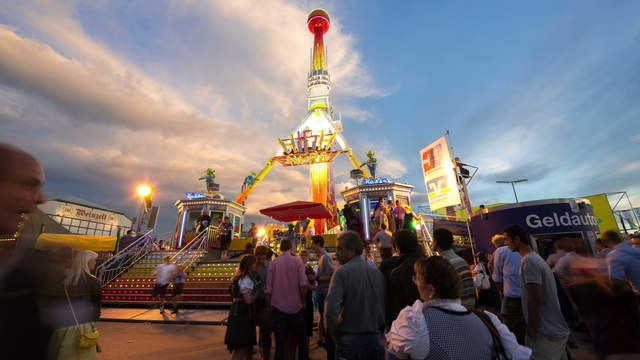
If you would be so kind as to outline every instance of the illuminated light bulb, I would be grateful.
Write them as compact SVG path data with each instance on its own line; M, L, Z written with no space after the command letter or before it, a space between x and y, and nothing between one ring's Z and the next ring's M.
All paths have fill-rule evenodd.
M139 185L137 188L137 195L142 197L147 196L152 193L152 189L149 185L143 184L144 185Z

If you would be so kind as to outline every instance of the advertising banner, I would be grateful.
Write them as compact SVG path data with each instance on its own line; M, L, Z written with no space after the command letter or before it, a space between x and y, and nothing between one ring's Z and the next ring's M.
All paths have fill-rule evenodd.
M594 214L597 220L598 225L600 233L609 230L619 231L619 229L612 209L606 194L601 194L597 195L583 197L589 200L593 208Z
M445 136L443 136L421 150L420 155L427 194L431 210L437 210L443 208L460 204L461 200L459 192L453 163L451 160Z

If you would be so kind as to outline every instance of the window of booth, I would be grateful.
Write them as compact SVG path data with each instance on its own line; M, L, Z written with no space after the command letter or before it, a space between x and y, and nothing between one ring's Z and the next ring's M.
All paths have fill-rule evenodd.
M210 215L211 219L211 224L215 226L217 226L221 224L223 220L224 214L223 212L216 211L212 211Z
M240 236L241 228L240 229L241 222L241 218L238 216L234 214L231 214L233 217L232 223L234 228L234 232L239 236Z
M187 217L185 225L185 230L184 228L185 233L195 231L196 226L196 222L200 215L201 209L189 209L187 213Z
M532 244L535 251L539 253L542 258L546 260L549 256L555 252L554 245L555 242L561 239L566 238L580 239L584 241L584 245L588 248L587 252L591 253L590 246L587 240L583 238L582 233L578 232L573 232L569 233L562 233L546 234L532 235Z
M403 206L407 206L409 205L409 201L408 197L399 195L400 196L396 196L396 200L399 200L401 205ZM393 205L395 206L395 201Z

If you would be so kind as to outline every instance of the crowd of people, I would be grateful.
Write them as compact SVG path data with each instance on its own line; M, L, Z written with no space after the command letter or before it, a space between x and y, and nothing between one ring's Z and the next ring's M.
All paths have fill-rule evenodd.
M450 358L464 358L465 354L475 353L474 347L479 346L488 360L498 350L514 358L529 358L531 350L518 344L515 336L495 315L475 310L475 285L470 265L452 251L453 236L448 230L440 229L434 233L435 246L442 256L426 257L414 231L400 230L391 235L381 228L383 235L373 237L393 249L392 256L386 257L378 267L367 249L371 246L363 241L357 232L346 231L338 235L334 260L324 247L324 239L321 235L312 237L312 249L318 259L314 270L307 264L309 256L306 250L292 251L291 242L285 239L280 243L280 255L272 261L262 261L261 271L257 270L255 258L270 250L265 247L257 246L255 255L246 254L242 259L231 289L234 301L229 317L226 342L235 359L250 359L254 345L259 344L263 358L268 359L271 351L271 334L275 339L275 359L292 358L307 359L314 321L314 307L319 314L317 340L326 351L327 359L407 359L439 358L453 350ZM471 330L478 335L473 344L463 350L448 335L448 322L459 319L460 335L458 340L463 341ZM256 342L256 326L261 338ZM315 303L311 298L311 292L315 297ZM251 281L251 286L242 285Z
M248 277L265 284L262 305L254 312L256 318L265 314L270 319L244 323L242 333L253 332L254 336L243 344L247 354L255 343L255 327L260 323L260 346L264 359L270 354L271 334L276 338L276 359L292 358L307 359L315 310L319 312L317 343L326 349L327 359L481 359L500 358L523 359L568 359L572 330L585 331L594 338L596 352L601 355L624 353L640 353L637 338L639 334L637 293L633 291L639 285L640 253L632 242L624 242L617 232L604 232L599 242L603 246L595 256L587 257L583 239L558 239L556 255L545 260L534 249L532 239L522 227L513 224L491 239L496 249L492 254L477 252L474 268L453 251L453 234L445 229L435 229L433 233L434 246L439 255L427 257L414 231L404 229L391 233L381 223L380 230L373 238L383 258L379 266L371 262L370 244L363 241L357 232L345 231L338 236L335 259L325 250L322 236L313 237L312 246L317 258L317 267L312 270L307 264L310 255L305 250L296 253L286 239L280 244L281 255L271 262L265 260L261 276L249 271ZM593 287L599 287L594 297L584 296L587 291L594 291ZM238 331L230 321L229 332ZM310 292L316 297L311 302Z
M381 230L388 230L392 233L404 229L412 229L414 222L414 215L410 207L401 203L399 199L394 202L389 201L382 196L376 203L370 220L373 232L378 232ZM340 224L342 229L356 231L363 237L363 228L361 218L357 215L358 211L355 209L353 204L345 204L339 213L341 219Z
M638 311L638 285L640 281L640 249L635 249L631 241L624 241L618 231L605 231L595 242L596 253L590 255L585 241L580 238L560 238L553 242L554 253L550 254L545 261L534 249L530 236L520 226L509 226L502 234L493 236L492 241L496 249L490 257L480 252L475 272L476 287L486 279L490 280L479 293L479 305L489 309L499 309L499 313L506 324L516 336L519 342L532 348L534 357L547 358L566 352L568 345L576 346L572 332L586 332L593 340L593 351L602 357L614 354L639 354L640 348L637 339L640 334L640 317Z
M491 254L477 253L474 269L453 251L453 234L444 228L433 230L433 246L440 255L427 257L414 231L406 228L407 214L395 207L391 224L385 210L373 239L383 258L379 265L374 261L370 243L365 243L359 233L348 229L337 236L335 259L325 250L323 236L313 236L311 247L317 259L316 268L309 266L310 252L294 247L290 239L282 239L277 257L267 246L258 246L242 256L230 289L233 301L229 316L225 342L235 359L252 359L255 344L259 346L264 359L270 358L275 337L275 359L308 359L310 339L315 327L315 308L319 314L318 338L329 359L486 359L499 358L522 359L566 359L573 331L583 331L592 336L595 351L602 357L612 354L640 354L640 317L638 303L640 288L640 236L634 235L626 241L618 231L605 231L595 243L597 252L592 255L583 239L562 238L554 241L555 253L543 260L529 234L521 226L511 225L491 239L497 249ZM100 315L100 282L94 275L97 253L58 248L43 256L39 252L19 254L14 246L1 246L0 251L0 344L5 358L91 359L100 351L97 321ZM25 214L32 213L43 200L41 190L45 174L38 161L20 149L0 144L0 234L18 233ZM155 270L157 278L154 290L164 312L164 297L169 284L173 283L174 312L186 274L168 259Z

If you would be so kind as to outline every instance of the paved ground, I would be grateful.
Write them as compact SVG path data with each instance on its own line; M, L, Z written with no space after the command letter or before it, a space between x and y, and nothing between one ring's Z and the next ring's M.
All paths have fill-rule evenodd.
M205 325L190 325L172 324L105 322L98 322L103 353L98 355L97 360L120 360L124 359L139 360L162 360L166 359L177 360L196 360L229 359L230 355L223 343L225 330L225 326ZM324 351L312 345L311 356L313 360L325 359ZM316 343L312 339L312 344Z
M180 310L177 314L170 314L171 308L168 308L162 315L156 307L152 309L144 308L102 308L101 313L101 320L106 321L146 322L163 323L202 323L210 325L219 325L227 318L228 310L185 309Z
M226 319L229 310L217 310L185 309L180 311L177 316L169 313L160 314L158 309L132 308L103 308L102 317L105 321L100 321L98 327L101 333L101 342L104 352L97 358L101 360L112 359L157 360L164 359L226 359L231 357L223 343L226 327L219 324ZM588 350L588 343L575 333L580 349L572 350L572 360L588 360L595 359ZM317 347L316 340L311 339L311 356L313 360L326 359L324 350Z

